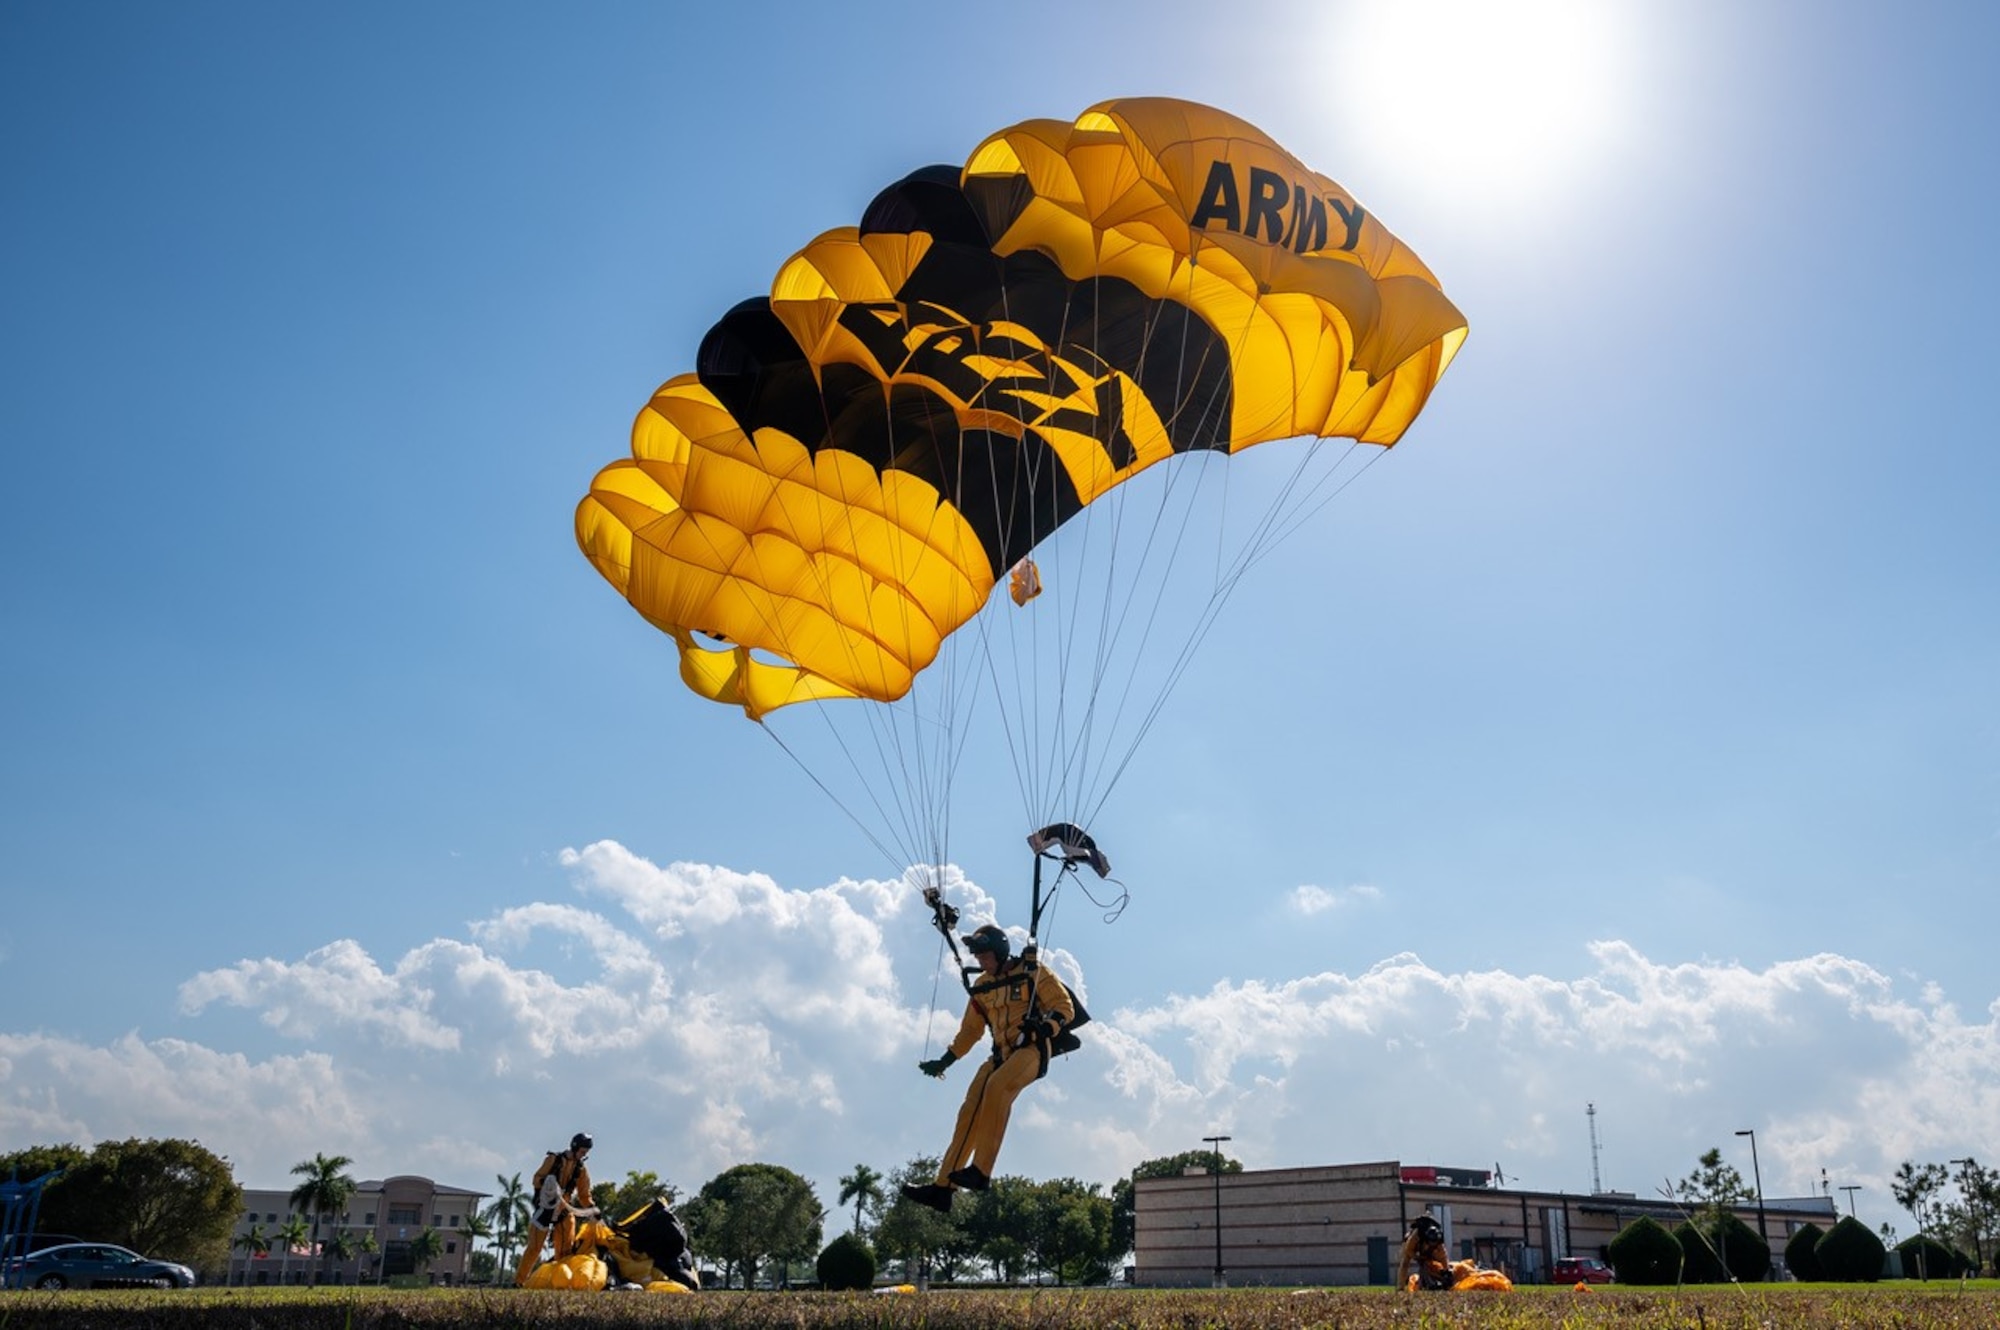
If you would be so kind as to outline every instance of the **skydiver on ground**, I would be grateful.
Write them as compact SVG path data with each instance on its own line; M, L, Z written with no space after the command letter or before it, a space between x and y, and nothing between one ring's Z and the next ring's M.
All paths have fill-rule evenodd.
M575 1242L577 1217L594 1218L597 1212L592 1206L590 1177L584 1163L594 1143L590 1134L579 1132L572 1137L567 1150L549 1153L535 1173L531 1190L535 1206L516 1274L516 1286L525 1285L531 1273L541 1263L544 1244L553 1236L555 1261L569 1258Z
M1398 1287L1435 1291L1449 1289L1453 1282L1453 1273L1442 1227L1434 1216L1427 1212L1419 1215L1412 1221L1402 1247L1395 1282Z
M918 1063L920 1072L939 1079L952 1064L969 1053L983 1035L991 1035L991 1054L972 1075L950 1144L941 1157L937 1179L929 1184L905 1184L905 1197L941 1211L949 1211L955 1189L985 1190L990 1182L1014 1100L1026 1086L1046 1074L1054 1038L1075 1019L1075 1007L1064 985L1048 970L1013 956L1006 932L988 924L961 939L980 965L980 978L973 983L961 1027L941 1057Z

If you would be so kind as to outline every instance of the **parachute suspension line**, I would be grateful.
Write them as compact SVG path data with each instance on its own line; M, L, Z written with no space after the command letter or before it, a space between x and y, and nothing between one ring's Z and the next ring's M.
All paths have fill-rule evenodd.
M940 940L933 966L933 982L926 1020L923 1047L927 1055L931 1049L931 1041L938 1002L938 990L940 983L946 946L952 939L947 928ZM931 891L937 890L934 884Z
M1141 571L1153 565L1153 552L1164 532L1168 509L1189 468L1194 467L1193 490L1182 507L1180 520L1155 583L1150 605L1145 609L1140 636L1132 651L1127 686L1116 691L1117 703L1107 728L1107 735L1116 736L1122 729L1127 704L1139 694L1134 684L1160 614L1180 550L1185 542L1208 458L1177 458L1163 460L1157 482L1163 491L1148 527L1138 563ZM1100 657L1102 665L1092 693L1092 706L1102 693L1103 678L1111 662L1112 653L1138 603L1137 596L1122 599L1115 625L1108 622L1102 630ZM1083 786L1098 793L1085 815L1092 821L1107 799L1123 762L1112 768L1109 739L1102 749L1096 775L1085 775ZM1175 412L1178 416L1185 380L1188 322L1181 319L1175 356L1176 378ZM1216 408L1217 394L1211 393L1196 423L1200 427ZM1141 347L1139 373L1144 373L1145 358L1152 350L1150 336ZM1080 739L1077 760L1088 760L1088 750ZM1132 740L1134 749L1143 738L1143 730ZM1106 767L1115 771L1110 780L1103 777ZM1112 597L1106 594L1107 620Z
M1219 618L1221 608L1249 565L1267 551L1273 517L1282 509L1312 453L1311 449L1256 525L1245 552L1232 561L1226 551L1226 523L1218 523L1215 553L1214 580L1207 604L1197 616L1195 626L1166 672L1166 685L1154 693L1124 754L1102 784L1100 797L1083 815L1094 821L1112 789L1130 765L1192 660L1196 650ZM1193 509L1191 499L1172 548L1177 551L1185 540ZM1212 393L1203 406L1203 417L1219 409L1218 395ZM1221 483L1225 492L1223 507L1227 512L1231 475L1226 465ZM1156 617L1166 585L1163 579L1151 613ZM1121 723L1124 703L1132 695L1129 689L1119 703ZM1248 334L1249 319L1237 339ZM1198 259L1191 254L1190 270ZM1145 640L1150 640L1150 622Z
M856 826L867 840L882 854L884 859L901 870L904 866L899 864L896 850L882 841L869 824L853 811L843 799L802 760L780 736L767 725L758 726L799 768ZM876 805L878 813L886 823L888 817L877 800ZM846 752L844 741L841 745Z
M1157 572L1149 601L1136 594L1144 590L1134 578L1134 596L1118 598L1122 604L1115 620L1106 620L1102 656L1107 671L1112 654L1135 614L1141 626L1137 643L1132 650L1126 686L1112 690L1117 702L1105 731L1112 738L1122 733L1127 706L1153 692L1153 705L1131 739L1122 760L1115 760L1109 737L1101 747L1095 772L1084 780L1086 807L1080 811L1087 821L1095 819L1144 738L1175 680L1171 674L1163 690L1135 688L1139 670L1148 657L1147 646L1162 620L1162 608L1191 525L1211 460L1222 463L1224 492L1230 475L1226 456L1215 460L1205 456L1171 458L1173 465L1162 465L1155 481L1161 490L1138 562L1141 573L1155 566L1154 550L1164 544L1165 558L1157 562ZM1176 419L1182 407L1181 394L1185 389L1187 321L1181 321L1176 352ZM1219 389L1208 394L1194 423L1198 439L1210 430L1209 417L1218 413L1221 401ZM1170 526L1167 518L1178 491L1191 485L1192 492L1181 500L1179 521ZM1092 693L1093 704L1104 694L1103 670ZM1087 762L1091 751L1082 747L1081 738L1074 759ZM1150 340L1142 350L1142 359L1151 350ZM1107 612L1112 597L1106 594Z

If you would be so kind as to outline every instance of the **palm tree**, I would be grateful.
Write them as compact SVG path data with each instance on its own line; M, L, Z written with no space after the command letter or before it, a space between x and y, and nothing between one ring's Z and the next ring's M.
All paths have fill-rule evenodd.
M436 1229L426 1226L420 1232L410 1243L410 1253L417 1269L421 1272L428 1273L428 1265L442 1254L444 1243L442 1236Z
M357 1253L363 1257L373 1257L379 1250L379 1244L372 1229L362 1229L355 1244Z
M313 1159L296 1164L290 1171L306 1179L289 1196L290 1203L312 1214L312 1240L317 1248L321 1216L343 1212L356 1189L356 1181L343 1171L353 1161L347 1156L316 1154ZM319 1282L316 1271L312 1282Z
M267 1255L271 1245L271 1238L265 1234L260 1226L253 1224L249 1230L233 1240L232 1245L245 1253L246 1263L243 1282L246 1286L251 1282L249 1262L257 1257Z
M843 1205L851 1199L856 1203L854 1232L859 1236L862 1229L862 1212L864 1204L871 1201L879 1205L885 1197L881 1187L882 1175L865 1163L857 1164L853 1173L840 1179L841 1188L837 1203Z
M360 1242L355 1234L346 1229L337 1228L325 1245L325 1252L335 1266L343 1266L360 1252Z
M470 1266L470 1255L480 1241L490 1241L496 1232L493 1223L488 1215L475 1209L465 1217L461 1230L467 1238L468 1270Z
M281 1271L281 1284L287 1282L290 1256L298 1249L304 1247L310 1242L311 1233L304 1218L297 1214L289 1214L285 1223L278 1228L273 1235L273 1240L282 1244Z
M500 1191L485 1213L494 1225L501 1255L500 1260L502 1267L511 1269L516 1239L525 1234L529 1213L529 1198L518 1171L511 1178L495 1174Z

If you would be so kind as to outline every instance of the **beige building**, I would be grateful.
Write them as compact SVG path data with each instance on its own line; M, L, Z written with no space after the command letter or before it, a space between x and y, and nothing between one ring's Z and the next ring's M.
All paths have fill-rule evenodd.
M1551 1262L1561 1256L1597 1256L1626 1224L1645 1214L1671 1227L1685 1216L1673 1203L1617 1193L1583 1195L1497 1187L1488 1171L1405 1165L1388 1162L1139 1179L1135 1189L1135 1262L1128 1276L1136 1285L1204 1288L1221 1276L1230 1285L1389 1285L1409 1222L1427 1209L1440 1220L1453 1255L1506 1271L1516 1282L1544 1282ZM1763 1223L1777 1269L1788 1237L1807 1221L1829 1229L1839 1218L1831 1198L1764 1199ZM1753 1205L1738 1206L1738 1214L1754 1231L1759 1221Z
M306 1246L291 1252L274 1235L296 1214L310 1231L314 1216L299 1212L290 1204L290 1190L243 1190L243 1209L233 1230L228 1279L230 1285L296 1284L376 1282L399 1275L417 1275L442 1284L464 1283L471 1244L464 1227L487 1193L442 1185L422 1176L404 1175L360 1182L344 1213L320 1219L319 1236L323 1254L315 1254ZM441 1240L439 1254L420 1272L412 1253L412 1241L426 1228L437 1231ZM359 1245L363 1234L373 1234L374 1250L339 1260L331 1255L335 1233L345 1233ZM254 1255L239 1243L255 1227L272 1245L267 1255Z

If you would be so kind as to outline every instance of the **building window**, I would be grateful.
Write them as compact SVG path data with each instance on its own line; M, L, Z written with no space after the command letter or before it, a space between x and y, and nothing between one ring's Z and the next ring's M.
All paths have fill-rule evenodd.
M460 1216L456 1214L452 1214L448 1216L448 1227L456 1228L459 1224Z
M392 1206L388 1209L388 1223L392 1225L420 1225L422 1221L421 1210L416 1206Z
M365 1214L364 1223L366 1226L373 1227L376 1223L376 1215L373 1211Z
M434 1212L431 1218L431 1227L435 1228L441 1226L441 1216Z
M456 1245L455 1241L447 1241L445 1245L445 1251L447 1255L455 1254L456 1250Z

